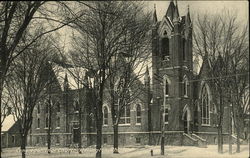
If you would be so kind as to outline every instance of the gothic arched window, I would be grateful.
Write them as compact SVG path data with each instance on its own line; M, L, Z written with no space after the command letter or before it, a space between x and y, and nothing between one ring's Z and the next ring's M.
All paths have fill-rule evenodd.
M165 96L169 96L169 83L167 79L165 81Z
M103 113L104 113L103 117L104 115L103 121L104 125L108 125L108 109L105 105Z
M38 103L37 108L37 114L40 114L40 103Z
M183 49L182 52L183 50L183 59L185 62L186 58L185 45L186 41L184 37L183 40L183 47L182 45Z
M165 124L168 124L168 120L169 116L167 115L169 115L169 111L168 107L165 107L164 112L164 120Z
M185 75L183 78L183 92L185 97L189 96L188 95L188 79Z
M165 59L169 58L169 53L170 55L169 50L169 38L165 37L163 39L162 37L161 48L162 46L161 53L162 51L162 56L163 60L167 60Z
M201 94L201 113L202 125L210 125L210 102L209 98L208 91L205 85L202 87Z
M171 81L169 79L167 75L166 75L162 78L164 78L163 81L164 85L163 90L164 88L163 92L164 90L164 96L167 97L169 96L170 90L170 85Z
M141 108L139 104L136 106L136 124L141 124Z
M37 128L40 128L40 118L38 118L37 121Z
M57 124L56 122L58 128L59 126L60 128L60 117L57 117Z

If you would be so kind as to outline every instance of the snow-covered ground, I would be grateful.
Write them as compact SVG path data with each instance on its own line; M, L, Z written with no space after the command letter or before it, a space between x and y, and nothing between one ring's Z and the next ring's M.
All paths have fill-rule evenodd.
M112 146L107 146L103 147L103 151L102 156L103 158L249 158L249 145L241 145L241 152L236 154L236 145L233 145L233 154L231 155L228 154L228 145L224 145L224 154L217 154L217 145L210 145L206 148L202 148L190 146L165 146L165 156L160 155L160 146L127 147L123 147L119 148L119 154L112 154ZM95 158L95 147L86 148L82 149L82 154L79 154L76 150L72 149L64 148L52 148L52 152L49 156L46 151L46 147L38 148L28 147L27 152L27 158L79 158L77 157L86 158ZM19 148L9 148L3 149L2 158L17 158L22 157L20 153ZM154 156L152 157L150 152L152 148Z

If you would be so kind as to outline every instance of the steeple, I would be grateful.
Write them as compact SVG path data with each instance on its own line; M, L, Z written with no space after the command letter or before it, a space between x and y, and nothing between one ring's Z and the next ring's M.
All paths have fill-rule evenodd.
M85 87L89 87L89 83L87 73L85 71L85 74L83 78L84 85Z
M150 80L149 72L148 67L149 66L147 66L144 78L144 84L149 84Z
M178 5L177 0L175 0L176 6L175 10L177 10L177 14L179 18L179 16Z
M175 6L173 0L171 0L168 8L165 16L170 18L171 21L173 21L174 12L175 10Z
M156 6L156 4L154 4L154 8L153 19L153 23L156 24L158 20L157 19Z
M179 17L178 8L176 7L174 11L173 19L173 23L178 22L179 22Z
M190 13L189 6L188 4L188 9L185 21L187 27L188 25L188 27L191 26L191 22Z
M67 74L66 72L64 80L64 86L63 84L64 88L63 86L64 90L65 91L69 89L69 86Z

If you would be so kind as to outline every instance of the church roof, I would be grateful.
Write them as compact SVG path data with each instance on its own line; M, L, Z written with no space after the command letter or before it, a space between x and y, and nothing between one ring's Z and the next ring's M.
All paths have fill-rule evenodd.
M15 124L15 120L13 115L8 115L5 119L3 123L2 124L2 132L6 132Z
M170 18L171 21L173 21L174 13L176 7L175 6L173 1L171 0L168 8L165 16Z
M56 64L53 66L53 70L56 76L60 86L61 90L64 90L64 87L65 77L67 77L67 81L71 90L76 90L74 89L82 88L82 86L81 82L85 77L86 69L85 69L81 67L64 67Z

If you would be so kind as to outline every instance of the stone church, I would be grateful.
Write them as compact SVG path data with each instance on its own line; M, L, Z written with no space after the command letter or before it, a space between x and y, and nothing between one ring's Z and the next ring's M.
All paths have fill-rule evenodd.
M138 86L143 87L144 91L138 98L135 103L128 106L124 109L119 126L119 145L134 145L139 144L144 145L148 144L153 145L160 145L160 140L162 127L164 126L165 132L165 143L172 145L186 145L213 144L217 144L217 110L213 103L214 96L211 86L203 79L209 76L208 70L210 65L208 61L204 61L198 74L195 72L197 63L193 63L192 40L192 33L193 29L189 9L184 16L179 15L178 5L171 0L165 15L160 22L157 18L156 8L153 14L152 39L152 66L146 70L143 80L137 82ZM93 116L94 110L91 105L90 92L85 88L78 87L76 82L72 80L69 72L65 69L64 73L59 75L54 74L58 79L56 95L52 96L55 107L52 111L51 132L52 145L67 146L71 144L78 143L79 139L78 135L81 134L81 138L82 146L87 146L95 144L95 121ZM47 140L48 122L48 109L46 103L41 103L35 109L33 115L33 122L29 137L28 144L42 146L46 145ZM103 107L103 144L113 145L113 131L110 106L106 102ZM225 112L225 116L223 133L227 136L227 112ZM80 109L78 96L85 96L81 97L84 108ZM81 131L79 131L79 124L81 124Z

